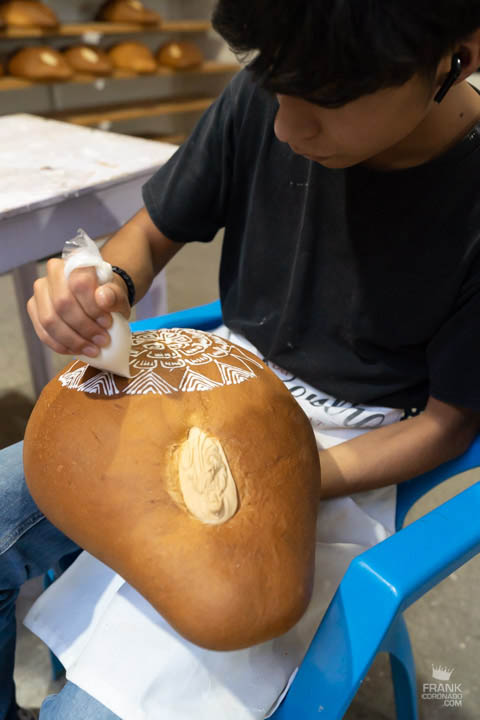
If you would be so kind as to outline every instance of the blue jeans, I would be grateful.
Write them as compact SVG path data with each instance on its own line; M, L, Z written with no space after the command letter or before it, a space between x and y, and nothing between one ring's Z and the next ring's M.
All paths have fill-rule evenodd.
M15 604L21 585L29 579L43 574L50 568L55 566L62 557L77 550L78 546L50 523L36 506L26 486L23 474L22 442L0 451L0 720L16 720L15 687L13 677L16 637ZM72 683L67 683L58 695L50 695L43 703L40 716L42 720L80 720L119 720L117 716Z

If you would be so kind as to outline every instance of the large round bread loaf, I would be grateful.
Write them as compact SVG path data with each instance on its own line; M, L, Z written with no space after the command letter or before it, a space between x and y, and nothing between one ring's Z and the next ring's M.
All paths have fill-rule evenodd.
M73 75L73 71L66 61L62 54L56 50L47 46L43 47L32 47L24 48L15 53L8 63L8 69L10 74L14 76L30 80L39 81L61 81L70 79Z
M53 28L59 25L58 19L53 10L46 5L36 0L9 0L0 4L0 17L8 26L25 27Z
M144 25L160 25L162 20L159 14L146 8L140 0L110 0L101 8L98 18L109 22L126 23L132 23Z
M135 42L123 42L116 45L109 50L109 57L111 61L116 68L142 74L154 73L157 69L157 63L149 47L141 43Z
M113 66L107 53L99 47L83 44L69 47L62 52L67 62L76 73L85 73L100 76L110 76L113 70Z
M169 67L176 70L187 70L203 65L204 57L200 49L194 43L186 41L180 42L169 42L162 46L156 53L156 60L159 65Z
M78 360L72 363L45 387L29 420L24 442L24 461L27 484L36 503L53 524L127 580L187 639L209 649L228 650L250 646L283 634L300 619L310 600L313 581L316 519L320 492L319 460L314 435L306 416L274 373L250 353L208 332L170 329L134 334L130 359L131 379L96 370Z

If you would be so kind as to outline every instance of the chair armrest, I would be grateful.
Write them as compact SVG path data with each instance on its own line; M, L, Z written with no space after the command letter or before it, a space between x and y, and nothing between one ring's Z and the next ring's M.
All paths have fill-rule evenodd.
M356 558L353 562L357 562L387 585L399 600L399 609L403 610L480 551L480 482L478 482L383 542L375 546Z
M131 323L131 327L132 331L143 331L154 330L162 328L170 328L179 327L192 328L204 330L210 330L221 325L223 321L220 301L217 300L211 303L168 314Z
M271 719L279 720L301 717L305 720L312 720L319 717L319 707L322 707L322 716L329 720L341 716L330 714L330 707L347 707L349 694L359 686L377 652L387 648L389 631L399 614L417 599L480 551L480 482L472 486L399 532L353 559L333 598L285 699Z
M460 456L439 466L433 470L402 483L397 486L396 529L399 530L402 528L405 518L409 510L414 504L418 500L430 490L445 480L455 476L463 472L480 466L480 435L477 435L468 450Z

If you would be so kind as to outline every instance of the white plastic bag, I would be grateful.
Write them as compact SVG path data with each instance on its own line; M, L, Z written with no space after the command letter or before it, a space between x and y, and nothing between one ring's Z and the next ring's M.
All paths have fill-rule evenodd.
M131 345L131 333L128 320L120 313L112 312L113 323L109 331L111 342L107 347L100 348L97 357L93 358L81 355L79 359L96 368L129 378L130 377L129 360ZM111 265L103 259L95 243L83 230L79 229L75 238L66 242L62 255L65 262L64 272L67 280L73 270L86 267L95 267L99 284L104 284L113 280L113 273Z

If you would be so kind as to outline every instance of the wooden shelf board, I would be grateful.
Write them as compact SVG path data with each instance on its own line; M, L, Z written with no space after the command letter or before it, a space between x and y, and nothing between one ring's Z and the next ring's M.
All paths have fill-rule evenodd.
M216 100L212 97L198 97L196 98L171 98L167 100L156 102L147 102L134 104L117 105L85 111L55 113L48 115L49 118L84 126L99 126L103 124L149 117L202 111L206 109Z
M73 37L91 33L97 33L101 35L133 34L138 33L198 33L208 31L211 27L211 23L207 20L172 20L156 25L144 26L136 24L97 22L86 23L64 24L60 25L56 28L43 29L34 27L25 28L15 27L10 27L0 31L0 39L21 39L43 37Z
M94 82L99 79L109 80L112 79L123 79L141 77L165 77L199 75L211 75L235 72L240 69L240 65L236 63L230 63L211 61L206 61L200 66L191 70L177 71L164 67L159 67L155 73L140 75L137 73L121 70L115 70L112 75L106 76L102 78L92 75L80 74L65 82L58 80L58 84L64 85L74 83L89 84ZM53 84L56 83L37 82L9 76L0 77L0 91L9 91L26 89L33 86Z
M142 136L139 136L145 139L158 142L165 142L171 144L180 145L187 139L188 135L186 134L173 134L169 135Z

